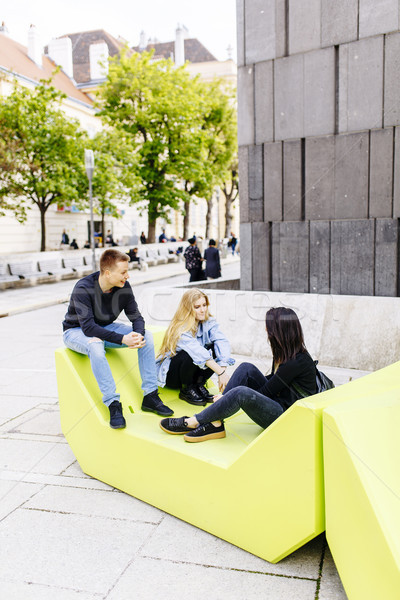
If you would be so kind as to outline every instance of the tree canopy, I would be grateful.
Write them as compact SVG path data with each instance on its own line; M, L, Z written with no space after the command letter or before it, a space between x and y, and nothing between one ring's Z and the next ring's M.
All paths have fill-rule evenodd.
M126 50L111 59L107 81L101 89L99 103L102 117L109 123L132 135L138 154L138 173L142 185L138 193L141 200L145 201L149 220L149 240L154 242L156 219L162 217L167 219L170 208L182 210L184 206L188 207L192 196L209 197L217 182L222 180L232 153L231 139L237 134L226 131L222 134L226 121L232 122L234 109L229 116L229 94L225 94L220 86L207 84L190 75L186 67L176 67L171 59L152 60L152 53L130 53Z
M27 219L27 211L36 205L41 213L41 250L45 250L45 214L51 204L56 203L61 205L75 203L80 204L87 187L83 162L83 152L85 135L80 129L77 121L67 118L60 108L64 95L51 86L51 81L41 81L33 90L15 84L11 94L3 98L0 107L0 215L4 215L6 210L12 210L20 223Z

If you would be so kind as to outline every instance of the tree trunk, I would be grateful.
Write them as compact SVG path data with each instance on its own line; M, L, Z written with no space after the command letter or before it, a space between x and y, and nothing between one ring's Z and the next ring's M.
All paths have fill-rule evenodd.
M156 241L155 240L156 220L155 218L155 220L148 223L148 230L147 243L153 243Z
M41 247L40 251L45 251L46 249L46 228L45 221L46 207L41 204L39 204L41 226Z
M102 208L101 215L101 225L102 239L102 243L101 245L104 249L105 245L105 236L106 238L105 225L104 211Z
M226 198L225 207L225 237L229 238L232 227L232 220L233 216L231 208L232 208L233 201L232 199L232 195L226 195L225 198Z
M211 235L211 230L212 222L211 224L212 218L212 212L214 201L214 197L212 196L207 202L206 226L205 237L206 239L210 239Z
M185 212L183 220L183 240L187 240L189 237L189 231L190 211L190 201L184 201L184 206Z

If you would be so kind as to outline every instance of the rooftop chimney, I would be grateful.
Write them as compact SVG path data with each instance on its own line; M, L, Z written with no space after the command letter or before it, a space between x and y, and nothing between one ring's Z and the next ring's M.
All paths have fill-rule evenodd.
M51 40L48 46L48 54L51 58L56 64L61 66L64 72L71 78L73 78L73 70L72 47L72 43L70 37L64 37L60 38Z
M142 30L140 34L139 49L140 50L142 51L146 49L147 45L146 35L144 30Z
M175 49L175 65L178 67L184 65L185 61L184 39L185 39L184 29L179 23L176 30Z
M90 79L93 80L103 79L107 76L108 72L108 62L109 52L108 45L103 41L99 41L101 42L91 44L89 48L90 68Z
M42 49L40 45L37 31L35 26L31 24L28 34L28 57L33 61L40 67L42 67Z

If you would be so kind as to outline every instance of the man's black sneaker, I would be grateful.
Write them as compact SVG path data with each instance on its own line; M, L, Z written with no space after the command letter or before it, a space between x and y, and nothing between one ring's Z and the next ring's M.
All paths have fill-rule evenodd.
M188 432L184 436L184 440L188 442L200 442L209 440L213 439L217 439L226 437L225 429L223 422L219 427L215 426L211 423L206 423Z
M160 428L166 432L172 434L183 434L189 431L193 431L193 428L189 428L184 421L189 417L185 416L179 418L168 418L160 420Z
M205 386L201 384L197 384L197 388L199 392L199 394L203 397L207 404L208 403L212 403L213 401L213 396Z
M190 404L197 406L206 406L206 401L199 391L197 385L189 385L184 387L180 390L179 397L180 399L184 400Z
M143 412L144 411L148 412L152 412L161 416L169 416L174 414L172 410L163 403L158 394L158 390L156 390L144 396L141 408Z
M109 406L110 416L110 424L111 428L117 429L121 429L126 427L126 422L122 412L122 405L118 400L114 400Z

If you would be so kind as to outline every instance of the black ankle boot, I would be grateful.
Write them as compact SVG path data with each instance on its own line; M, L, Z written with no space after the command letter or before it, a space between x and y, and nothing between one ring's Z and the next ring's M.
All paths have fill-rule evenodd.
M111 428L117 429L121 429L126 427L126 422L122 412L122 405L118 400L114 400L109 406L110 416L110 424Z
M172 410L164 404L158 394L158 390L156 390L144 396L141 408L142 411L148 412L152 412L161 416L169 416L174 414Z
M212 403L213 401L213 396L204 385L203 383L199 383L198 382L197 387L199 393L207 403Z
M179 394L179 398L186 401L190 404L197 406L206 406L206 401L200 393L198 389L197 384L193 384L189 385L183 386Z

